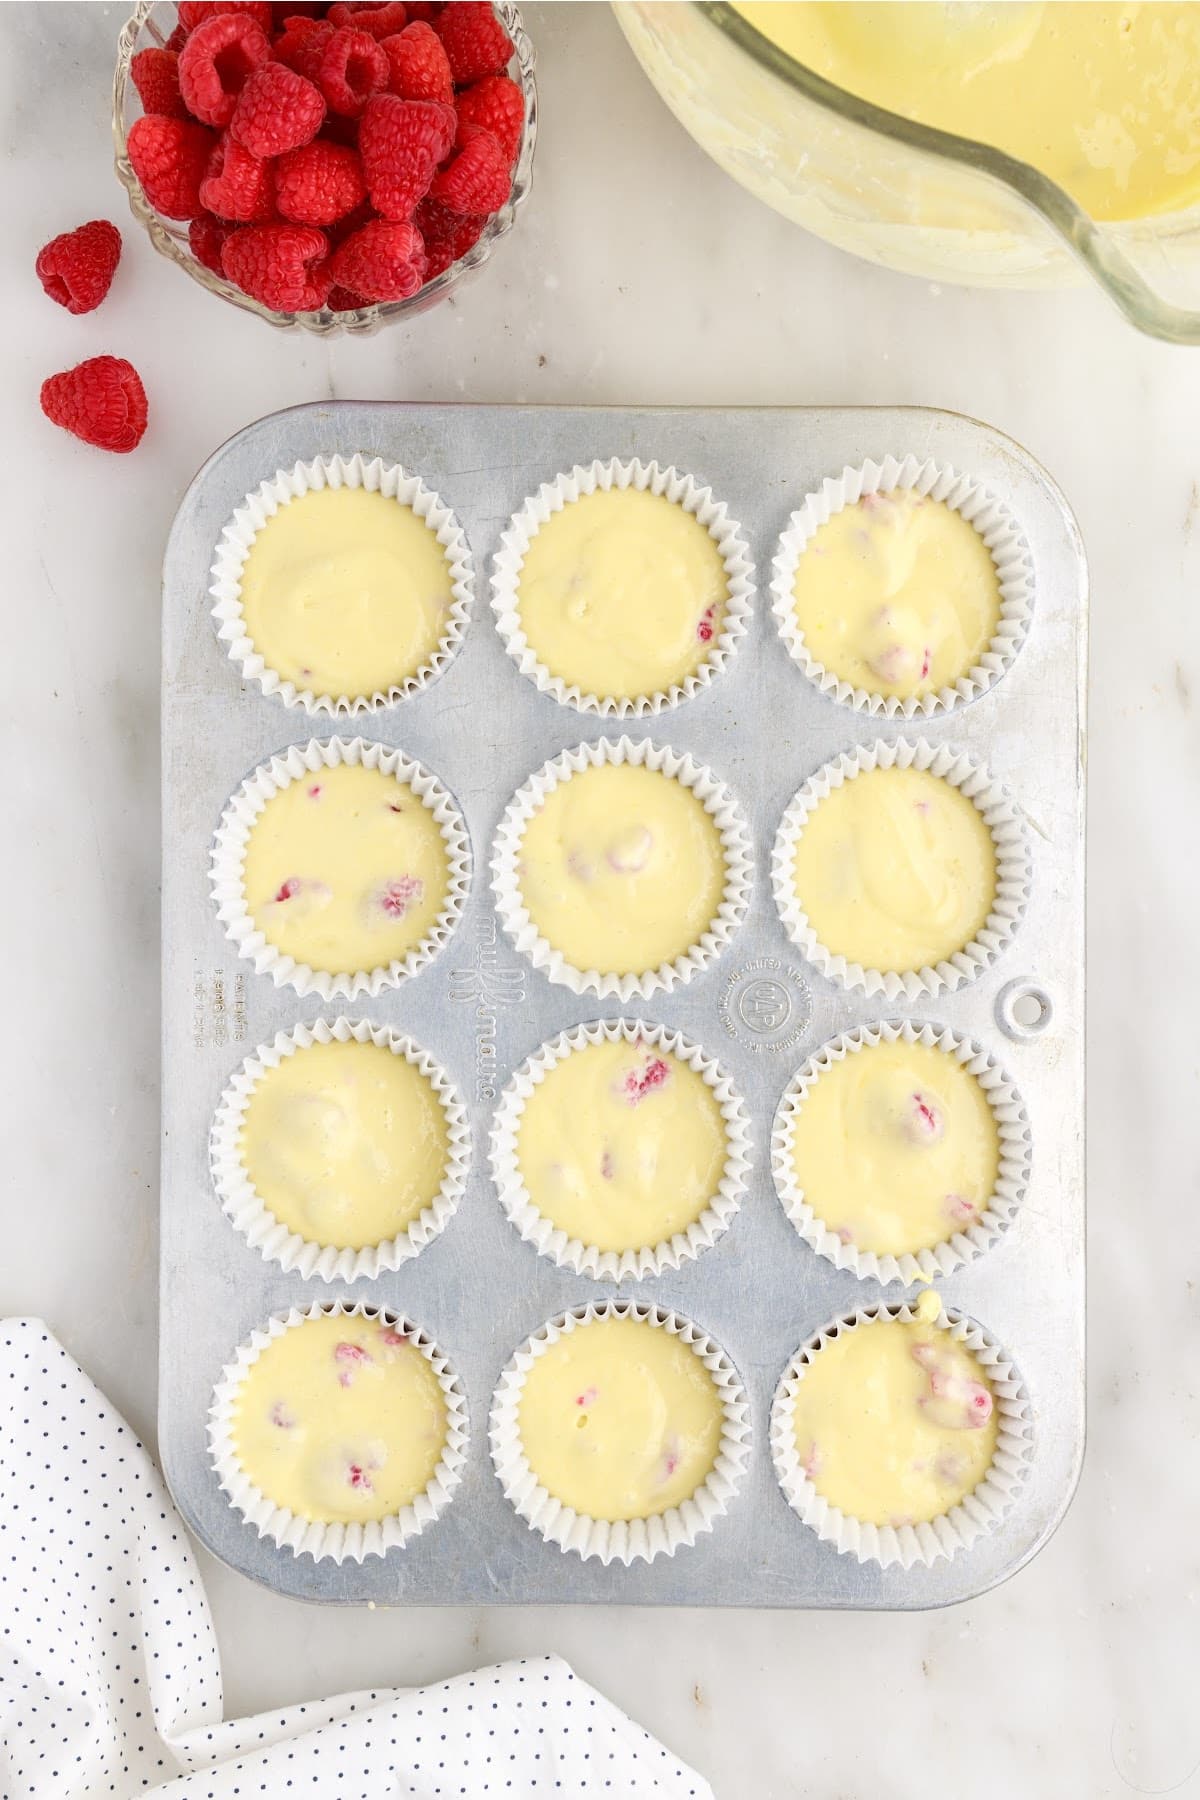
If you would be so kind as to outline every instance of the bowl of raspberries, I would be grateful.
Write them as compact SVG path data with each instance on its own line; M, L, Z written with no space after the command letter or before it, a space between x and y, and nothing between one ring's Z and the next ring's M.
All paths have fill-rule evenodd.
M210 291L282 328L370 334L382 324L432 306L486 260L529 191L537 123L533 52L516 5L432 0L180 0L178 5L143 0L121 34L114 88L115 169L155 247Z

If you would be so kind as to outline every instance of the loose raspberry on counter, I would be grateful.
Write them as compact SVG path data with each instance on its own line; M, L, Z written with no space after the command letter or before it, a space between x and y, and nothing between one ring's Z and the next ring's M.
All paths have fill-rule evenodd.
M230 121L240 92L251 72L271 58L271 47L265 31L253 17L243 12L219 14L200 23L192 32L179 55L180 94L192 115L203 123L224 128Z
M371 202L383 218L397 222L409 221L417 204L429 190L438 167L451 148L457 121L453 109L434 101L407 101L392 95L377 95L368 105L361 120L359 146Z
M380 45L388 59L390 74L388 86L391 93L406 99L428 99L454 104L454 85L447 58L437 33L427 23L415 22L397 34L383 38Z
M438 201L427 198L420 202L414 215L414 222L424 238L427 261L427 281L431 280L461 258L478 240L486 223L483 219L454 213Z
M503 73L513 53L513 44L488 0L455 0L437 16L435 27L442 40L456 85L467 85L489 75Z
M389 75L388 59L376 40L364 32L343 27L334 31L324 45L320 65L315 79L331 111L348 118L360 117L372 96L383 92L387 87Z
M169 49L149 46L136 53L130 61L130 75L141 102L144 113L180 118L188 116L180 92L177 54Z
M235 231L222 247L222 264L226 276L250 296L270 307L285 312L318 310L323 304L332 284L326 237L316 228L291 225L246 226Z
M45 245L36 259L36 272L46 294L76 316L97 308L109 291L121 255L121 237L116 227L108 220L94 220L69 232L61 234Z
M121 454L131 452L141 440L147 425L148 408L145 391L138 373L127 360L105 355L85 360L72 369L49 377L41 386L40 405L47 418L91 445Z
M273 8L269 0L180 0L178 7L179 24L185 32L191 32L199 25L210 19L223 14L240 14L252 18L265 31L269 31L273 24Z
M258 159L225 133L214 149L200 188L200 199L204 208L227 221L249 224L270 222L277 217L274 194L274 177L271 165Z
M485 217L495 212L508 198L511 188L511 176L508 158L497 139L485 128L467 123L460 123L456 138L458 152L434 177L429 189L430 197L441 202L453 211L466 215Z
M366 188L360 158L352 148L319 139L280 157L275 170L275 197L278 210L283 217L296 223L318 226L330 225L350 215L365 200Z
M230 122L230 136L260 160L274 158L309 144L316 136L325 117L325 100L314 83L281 63L271 61L253 72L243 87Z
M203 210L199 191L216 138L207 128L191 121L146 115L132 123L127 140L128 158L150 205L167 218L187 220Z
M488 76L459 93L456 103L460 123L476 125L490 131L500 144L510 165L516 161L522 138L524 123L524 98L520 87L506 75Z
M221 258L222 248L234 226L205 211L190 222L188 229L189 244L193 254L202 265L220 276L225 276Z
M402 30L406 25L410 10L401 0L385 0L378 4L357 4L350 0L335 0L329 7L328 17L337 26L347 26L365 32L379 40Z

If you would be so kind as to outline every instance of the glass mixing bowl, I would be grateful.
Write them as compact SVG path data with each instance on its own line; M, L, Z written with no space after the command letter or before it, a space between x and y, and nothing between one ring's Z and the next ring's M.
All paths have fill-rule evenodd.
M1117 224L1096 222L1041 171L997 150L888 113L832 85L780 50L723 0L613 0L620 26L649 79L690 134L734 178L781 213L841 248L907 273L974 285L1053 286L1093 276L1139 330L1176 343L1200 343L1200 209Z
M512 228L517 211L530 190L537 129L537 98L534 74L535 54L516 5L499 0L498 12L514 44L516 67L513 73L525 96L524 132L508 201L487 223L479 239L464 256L407 300L375 304L346 312L321 311L286 313L268 308L198 262L188 246L187 224L163 219L149 205L127 156L127 130L142 110L128 70L132 56L143 47L163 45L177 23L177 6L155 0L142 0L120 34L113 92L113 126L116 173L126 190L133 215L144 226L155 249L177 265L209 292L282 329L301 329L323 337L338 334L371 335L383 325L416 315L436 304L487 261L496 243Z

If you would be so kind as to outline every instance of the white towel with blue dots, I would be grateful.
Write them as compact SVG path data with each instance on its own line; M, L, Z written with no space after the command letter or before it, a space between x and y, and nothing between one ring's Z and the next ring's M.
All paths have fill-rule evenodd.
M332 1800L549 1800L556 1795L712 1800L710 1787L555 1657L504 1664L419 1690L363 1692L241 1721L223 1721L220 1665L210 1613L181 1521L154 1464L125 1424L40 1320L0 1321L0 1797L4 1800L132 1800L295 1800L298 1792Z

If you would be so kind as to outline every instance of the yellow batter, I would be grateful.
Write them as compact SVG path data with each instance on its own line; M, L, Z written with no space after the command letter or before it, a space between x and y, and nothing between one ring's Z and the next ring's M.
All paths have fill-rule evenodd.
M246 1477L273 1502L302 1518L329 1523L361 1522L396 1515L429 1485L443 1452L448 1413L437 1375L423 1354L388 1325L376 1319L335 1315L308 1319L274 1339L251 1366L238 1391L232 1424L233 1449Z
M403 958L429 932L445 900L448 876L447 856L439 824L415 792L389 774L360 765L340 764L294 780L269 799L250 830L244 860L246 908L271 945L314 969L334 973L373 969Z
M679 504L640 489L598 490L568 504L540 527L527 549L519 579L517 609L529 646L552 675L597 696L632 699L680 685L706 661L722 629L728 586L722 556L708 530Z
M823 1498L845 1514L875 1526L925 1523L950 1510L978 1487L991 1465L998 1435L993 1390L976 1358L943 1328L922 1322L881 1318L839 1335L817 1352L797 1388L792 1417L800 1466Z
M867 1044L827 1067L805 1093L793 1121L792 1164L794 1178L817 1217L845 1243L863 1251L896 1256L936 1246L979 1219L993 1194L999 1167L999 1137L991 1108L977 1079L952 1056L937 1047L896 1040Z
M401 685L429 662L445 631L452 594L451 570L434 531L408 506L367 489L344 487L309 491L279 509L254 537L241 576L241 601L247 635L272 671L317 696L366 696Z
M728 1149L720 1107L704 1078L676 1056L648 1044L620 1042L591 1043L560 1060L532 1092L522 1112L517 1138L517 1162L529 1199L543 1217L585 1245L616 1252L658 1245L699 1219L717 1191Z
M996 854L988 826L970 798L930 772L895 767L867 770L835 787L810 813L795 848L794 875L797 896L819 940L829 953L874 970L904 972L935 965L964 948L987 921L996 893Z
M251 1090L239 1138L239 1153L252 1187L272 1215L307 1242L357 1249L382 1243L405 1231L437 1195L446 1171L447 1147L446 1113L427 1075L385 1046L351 1041L306 1046L266 1071Z
M526 1378L519 1403L518 1426L523 1448L535 1477L553 1496L580 1514L611 1522L656 1516L684 1502L704 1483L713 1469L720 1443L724 1411L715 1383L697 1353L666 1329L631 1317L606 1317L577 1326L537 1357Z
M1200 7L1194 4L992 3L829 4L814 0L752 1L736 7L764 35L813 71L853 94L907 118L997 147L1046 173L1098 219L1117 220L1182 210L1200 201Z
M1000 586L990 553L976 530L954 509L907 489L865 496L821 525L799 557L794 585L794 617L812 657L838 678L869 692L902 699L937 692L966 676L989 646L1000 617Z
M716 918L724 889L725 866L720 834L700 799L679 781L644 765L598 764L559 782L526 827L520 853L520 892L535 928L575 968L616 974L641 973L675 960L693 947Z

